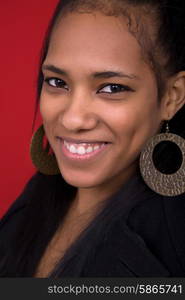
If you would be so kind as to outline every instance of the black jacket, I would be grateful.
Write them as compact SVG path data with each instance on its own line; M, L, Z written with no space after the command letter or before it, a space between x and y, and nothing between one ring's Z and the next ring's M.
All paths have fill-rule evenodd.
M125 197L123 208L124 212L122 217L115 220L112 225L107 238L100 245L93 256L84 266L81 276L86 277L185 277L185 194L174 197L164 197L159 195L148 189L137 175L130 180L126 190L122 189L117 193L117 197L114 203L117 205L118 201L123 201ZM51 191L57 187L53 184L55 176L46 176L39 173L32 178L19 198L13 204L0 222L0 263L11 244L14 241L17 227L22 221L24 217L24 212L31 198L41 189L41 184L46 187L45 197L51 198ZM132 203L127 202L127 195L132 192L136 182L145 187L146 191L145 196L141 199L137 196Z

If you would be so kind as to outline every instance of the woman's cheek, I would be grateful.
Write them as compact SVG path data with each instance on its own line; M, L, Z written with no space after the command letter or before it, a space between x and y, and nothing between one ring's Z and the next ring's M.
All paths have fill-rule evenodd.
M55 117L56 113L56 110L54 105L53 104L53 103L50 98L45 96L46 97L42 97L40 101L40 112L43 119L44 120L53 121L51 120Z

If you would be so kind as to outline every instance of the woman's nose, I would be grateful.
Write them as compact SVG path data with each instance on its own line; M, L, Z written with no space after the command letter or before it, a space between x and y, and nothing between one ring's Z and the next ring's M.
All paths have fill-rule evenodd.
M94 100L89 100L88 98L84 96L79 98L74 96L74 97L69 100L67 105L63 111L61 111L59 119L60 119L60 122L66 130L76 132L80 130L90 130L96 127L98 120L97 114L95 112L93 108L92 101Z

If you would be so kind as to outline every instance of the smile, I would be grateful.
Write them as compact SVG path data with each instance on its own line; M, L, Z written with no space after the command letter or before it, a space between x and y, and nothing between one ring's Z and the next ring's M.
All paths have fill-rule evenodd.
M64 140L61 139L62 147L62 151L64 155L65 156L73 160L88 160L98 155L106 149L109 143L100 142L92 143L87 143L85 142L81 143L77 143L71 142Z

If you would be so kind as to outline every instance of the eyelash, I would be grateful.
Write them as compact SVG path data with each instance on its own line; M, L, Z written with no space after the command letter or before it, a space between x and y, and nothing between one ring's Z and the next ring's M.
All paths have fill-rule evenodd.
M106 83L108 84L104 84L99 90L99 93L111 94L115 94L123 92L135 91L133 89L128 86L120 84L110 83ZM47 84L49 86L55 89L55 88L58 89L63 88L67 90L69 90L63 86L67 86L66 85L65 81L61 80L62 79L51 77L47 77L49 78L45 78L44 80ZM101 90L109 86L114 87L121 89L119 90L121 91L111 92L101 92ZM56 86L54 86L49 82L51 81L54 80ZM57 82L58 80L58 83L62 85L57 87L56 81Z

